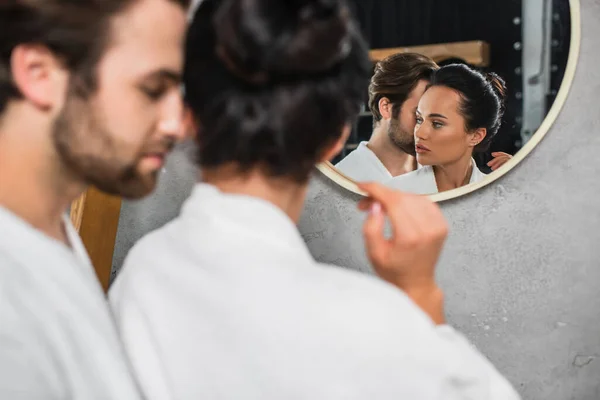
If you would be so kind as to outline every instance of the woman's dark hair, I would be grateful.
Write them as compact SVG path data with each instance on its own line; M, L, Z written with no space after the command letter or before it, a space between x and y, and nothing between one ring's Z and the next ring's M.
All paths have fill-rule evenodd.
M323 151L340 138L344 125L352 122L358 113L368 84L371 66L366 45L360 34L344 0L205 0L199 7L188 32L184 76L186 102L201 126L198 136L200 165L206 169L232 162L238 164L243 171L256 166L263 168L273 177L289 177L301 182L306 181Z
M449 87L459 93L461 98L460 112L465 120L465 130L471 131L481 128L486 128L487 134L484 140L475 147L474 151L483 152L488 150L493 138L500 128L505 109L506 91L505 81L495 73L482 73L462 64L452 64L440 68L432 74L431 82L428 88L435 86Z

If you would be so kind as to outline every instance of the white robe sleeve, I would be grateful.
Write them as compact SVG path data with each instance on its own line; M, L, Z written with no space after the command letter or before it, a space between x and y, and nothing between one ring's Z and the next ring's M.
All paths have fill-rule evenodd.
M435 328L440 339L446 343L449 352L447 356L455 358L457 367L448 381L448 388L443 390L442 397L438 400L520 400L519 395L505 377L501 375L489 360L484 356L461 334L448 325L441 325Z

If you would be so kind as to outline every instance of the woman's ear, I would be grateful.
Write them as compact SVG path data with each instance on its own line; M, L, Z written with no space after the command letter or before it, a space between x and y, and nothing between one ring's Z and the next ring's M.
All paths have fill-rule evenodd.
M351 124L345 124L341 136L335 141L327 147L324 150L321 157L318 161L319 163L322 162L330 161L341 152L345 145L350 135L352 128Z
M483 142L485 138L487 135L487 129L485 128L479 128L474 131L472 135L469 135L469 144L472 148L478 145L482 142Z

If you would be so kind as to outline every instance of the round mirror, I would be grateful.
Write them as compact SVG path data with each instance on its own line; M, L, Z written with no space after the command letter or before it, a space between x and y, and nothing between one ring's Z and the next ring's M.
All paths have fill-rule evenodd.
M374 66L371 82L362 110L354 124L345 147L335 159L317 166L327 176L348 190L361 194L356 182L375 181L403 191L432 196L433 200L440 201L461 196L493 182L520 162L541 140L555 120L565 101L574 76L580 43L579 0L531 0L445 1L425 0L417 2L405 0L392 2L353 0L354 11L371 46L370 56Z

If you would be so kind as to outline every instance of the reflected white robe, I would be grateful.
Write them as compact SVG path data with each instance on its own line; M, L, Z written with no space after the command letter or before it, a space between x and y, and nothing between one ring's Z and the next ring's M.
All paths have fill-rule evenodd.
M208 184L198 184L175 220L144 238L134 247L110 292L110 298L122 337L143 391L149 400L189 399L306 400L424 399L429 400L511 400L519 398L510 385L484 357L450 326L437 326L400 290L376 278L314 261L295 225L281 210L269 203L252 197L224 194Z
M385 185L394 189L400 190L405 192L425 195L437 193L439 192L435 178L434 172L432 166L422 166L421 168L412 172L399 176L393 178L385 182ZM474 160L472 160L473 170L469 183L470 184L479 182L487 176L479 170Z
M12 400L139 399L139 393L129 368L107 301L82 243L69 220L65 218L66 231L72 248L50 238L0 206L0 399Z
M375 154L367 145L368 142L365 141L360 143L356 149L335 165L338 170L348 177L358 182L376 182L383 183L392 178L391 174Z

